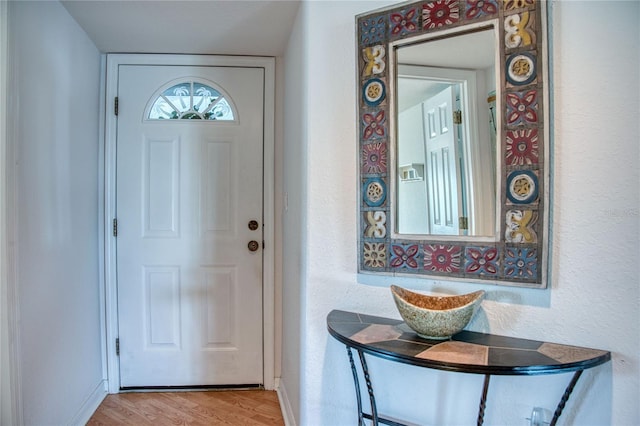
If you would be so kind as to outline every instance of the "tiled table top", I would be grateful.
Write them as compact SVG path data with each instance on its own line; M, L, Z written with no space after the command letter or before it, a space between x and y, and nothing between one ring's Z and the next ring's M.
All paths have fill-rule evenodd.
M391 319L343 311L333 310L327 317L327 324L330 334L342 343L370 354L404 363L443 370L482 374L509 375L528 375L558 373L587 369L610 361L611 355L608 351L466 331L454 335L451 339L442 341L422 339L400 320Z

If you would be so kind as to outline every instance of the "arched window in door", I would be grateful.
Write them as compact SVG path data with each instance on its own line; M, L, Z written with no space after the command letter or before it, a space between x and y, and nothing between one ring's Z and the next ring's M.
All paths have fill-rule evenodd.
M221 88L216 88L214 83L195 79L185 81L171 82L156 92L147 105L145 119L150 120L197 120L220 121L236 121L237 115L232 101Z

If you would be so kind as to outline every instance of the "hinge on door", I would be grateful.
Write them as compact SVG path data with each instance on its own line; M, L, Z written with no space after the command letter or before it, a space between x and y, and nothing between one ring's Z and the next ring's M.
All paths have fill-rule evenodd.
M453 112L453 123L456 124L462 124L462 111L460 110L458 110Z
M118 223L116 218L114 218L113 221L113 236L116 237L117 237L118 231Z
M120 356L120 343L119 338L116 338L115 342L116 354L118 356Z
M468 230L468 217L461 216L460 218L459 216L459 229L462 230Z
M118 116L119 106L119 101L118 97L115 97L114 100L114 113L117 117Z

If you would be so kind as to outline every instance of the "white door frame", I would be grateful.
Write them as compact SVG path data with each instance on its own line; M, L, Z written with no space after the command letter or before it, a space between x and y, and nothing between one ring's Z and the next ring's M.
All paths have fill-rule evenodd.
M118 81L118 66L123 65L170 65L251 67L264 69L265 76L264 87L264 106L263 209L263 237L265 244L263 252L263 339L264 387L271 390L275 388L275 191L275 167L274 163L275 129L275 58L265 57L194 55L129 54L109 54L107 58L105 132L104 223L105 315L104 340L106 344L106 358L108 390L111 394L120 392L119 359L116 353L115 341L118 336L117 290L116 276L116 248L115 239L112 234L112 223L116 213L116 141L117 121L114 112L114 100L117 95Z

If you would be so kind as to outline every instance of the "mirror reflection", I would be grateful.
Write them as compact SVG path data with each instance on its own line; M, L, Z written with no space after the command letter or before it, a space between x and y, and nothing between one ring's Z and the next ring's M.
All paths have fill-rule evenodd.
M496 139L496 130L500 128L496 121L496 80L496 36L492 27L479 31L397 47L396 109L397 113L396 182L396 232L400 234L423 235L446 235L496 238Z

